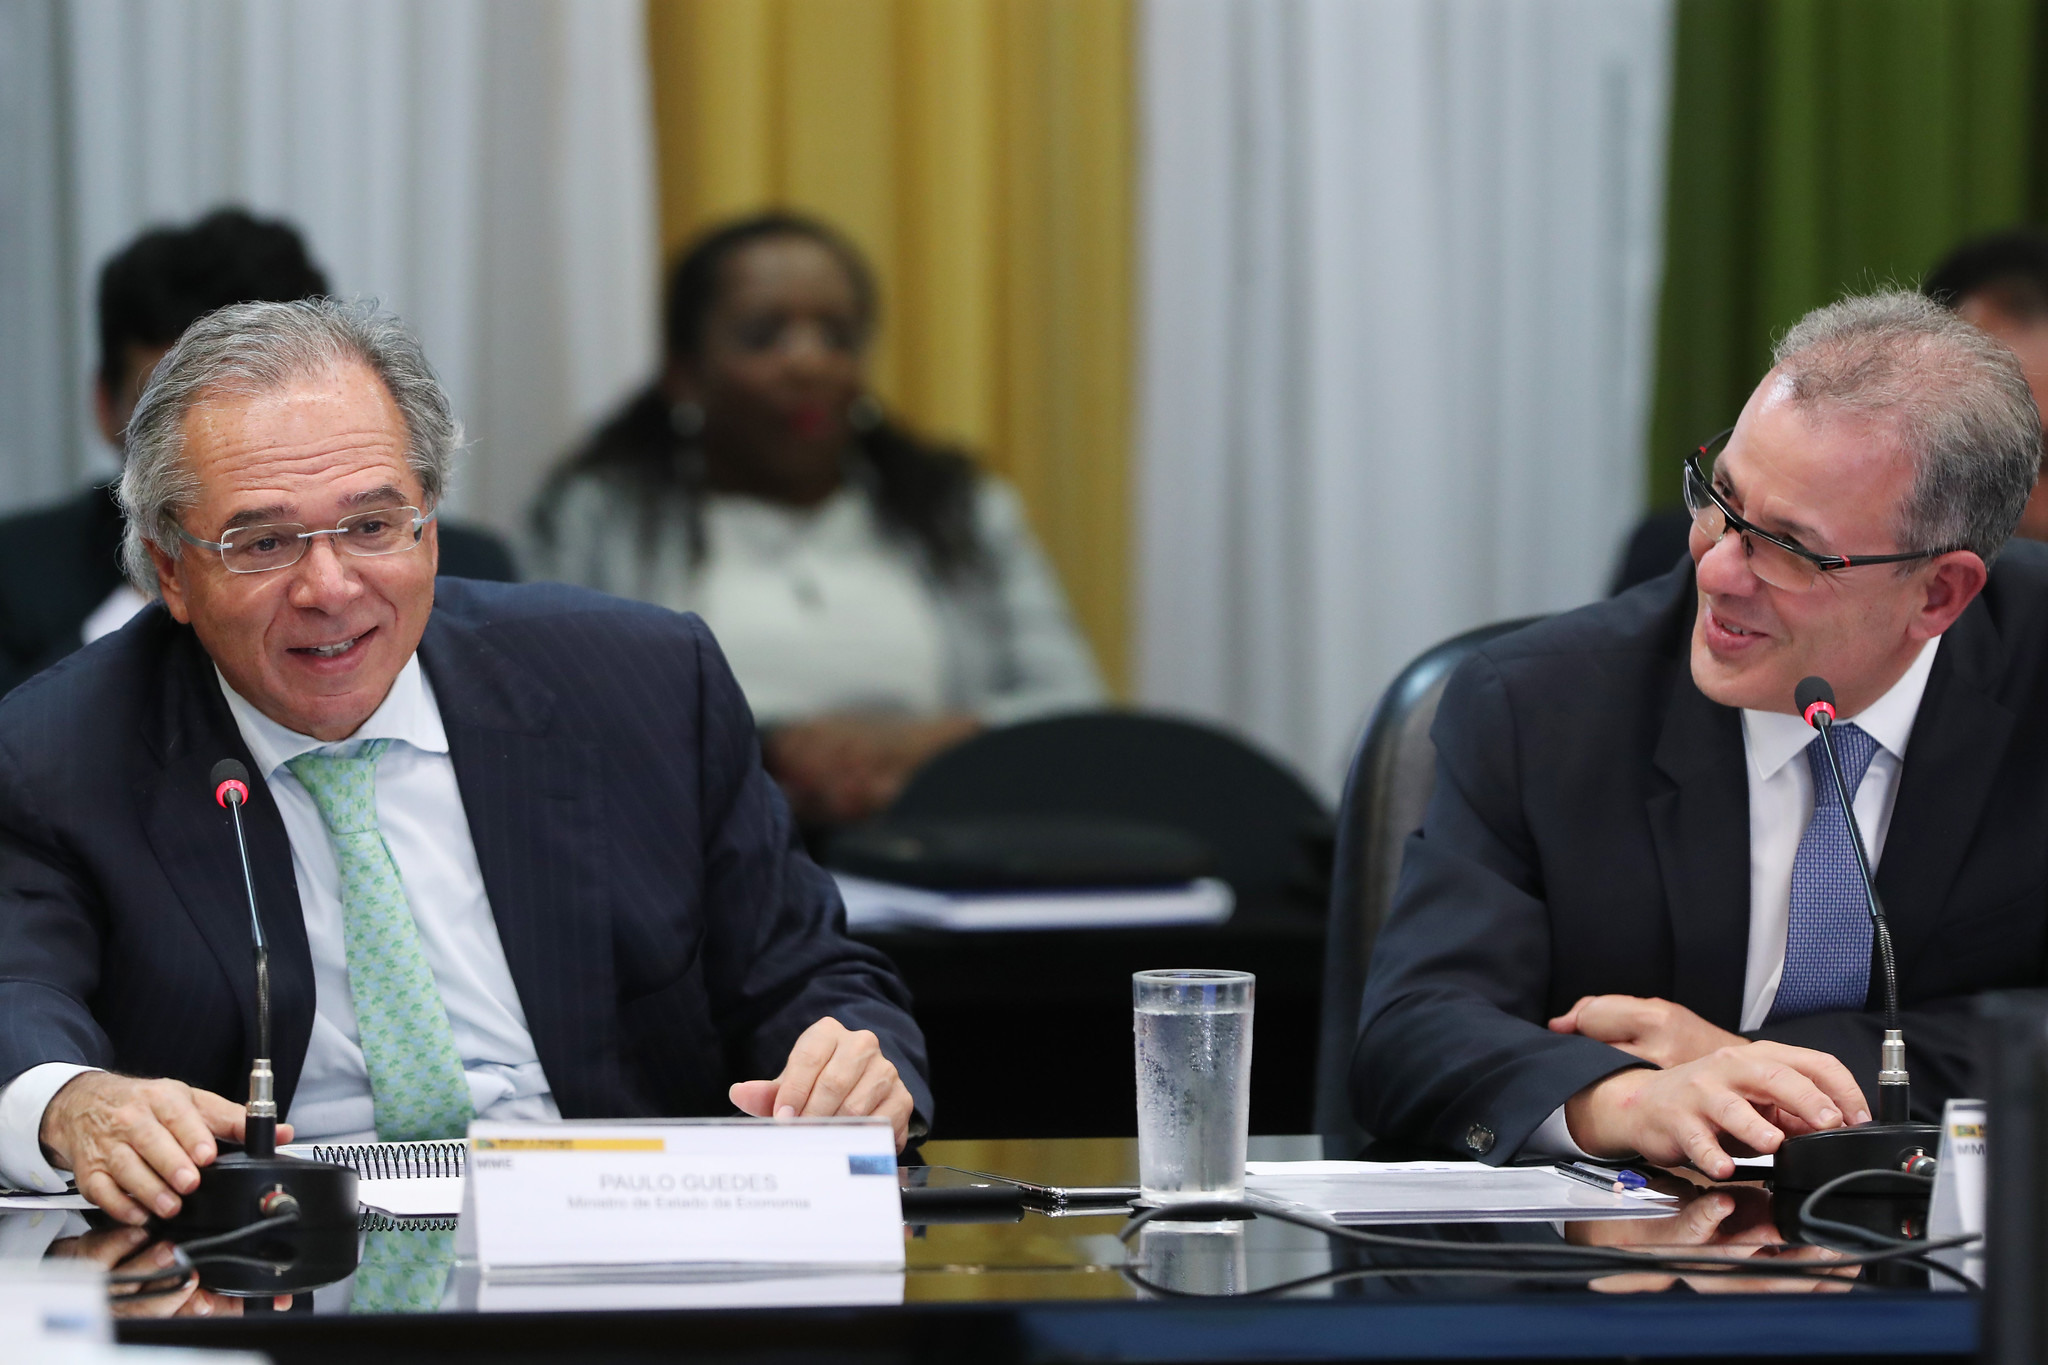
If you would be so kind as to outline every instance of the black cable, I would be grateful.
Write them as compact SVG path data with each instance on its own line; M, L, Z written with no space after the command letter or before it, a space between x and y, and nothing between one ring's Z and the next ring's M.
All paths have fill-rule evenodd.
M264 1258L227 1254L220 1254L194 1258L192 1262L193 1266L216 1265L236 1265L279 1273L290 1268L291 1263Z
M118 1296L124 1300L168 1295L182 1290L199 1265L220 1263L249 1265L274 1270L288 1268L289 1263L260 1258L225 1255L193 1257L192 1252L209 1250L263 1231L291 1225L299 1221L298 1213L288 1213L259 1220L228 1232L171 1244L174 1259L171 1266L156 1271L117 1273L108 1273L108 1286L136 1285L135 1291ZM140 1287L176 1276L176 1283L158 1290Z
M293 1212L264 1218L228 1232L174 1244L187 1256L196 1251L202 1251L217 1247L261 1231L293 1225L299 1221L300 1214Z
M1904 1179L1932 1187L1935 1177L1910 1172L1876 1169L1851 1170L1827 1181L1803 1198L1796 1213L1796 1220L1801 1229L1812 1228L1840 1237L1845 1236L1867 1245L1890 1246L1906 1245L1910 1239L1897 1238L1855 1225L1819 1216L1812 1211L1819 1201L1847 1185L1863 1179L1880 1177Z
M110 1272L106 1277L106 1282L111 1285L128 1284L145 1284L175 1276L181 1281L192 1271L192 1262L180 1252L174 1251L174 1260L170 1266L153 1271L120 1273Z
M1932 1187L1935 1177L1908 1172L1872 1169L1847 1172L1824 1183L1802 1199L1796 1214L1796 1221L1802 1232L1812 1229L1840 1238L1845 1237L1864 1245L1888 1248L1911 1247L1924 1250L1929 1244L1922 1240L1898 1238L1842 1221L1820 1217L1812 1211L1820 1200L1857 1181L1873 1177L1902 1178ZM1942 1262L1930 1259L1926 1266L1960 1284L1971 1292L1981 1292L1982 1286L1965 1274ZM1827 1245L1816 1240L1815 1245Z
M1151 1281L1126 1264L1118 1270L1132 1285L1173 1298L1278 1298L1305 1289L1357 1279L1390 1277L1437 1278L1503 1278L1538 1281L1584 1281L1605 1275L1647 1273L1637 1270L1615 1272L1583 1268L1546 1270L1512 1266L1373 1266L1336 1269L1253 1290L1216 1295L1178 1289ZM1876 1292L1877 1286L1833 1273L1845 1263L1837 1262L1775 1265L1767 1261L1731 1262L1728 1272L1712 1272L1706 1277L1823 1280L1840 1285L1847 1292ZM1648 1272L1668 1275L1674 1278L1701 1277L1702 1271Z
M1323 1218L1270 1205L1238 1201L1203 1201L1146 1209L1133 1218L1117 1235L1126 1243L1147 1224L1162 1219L1208 1221L1265 1217L1314 1230L1337 1238L1372 1247L1429 1252L1438 1256L1468 1255L1509 1261L1519 1258L1576 1261L1605 1273L1634 1270L1673 1274L1726 1274L1733 1266L1738 1273L1758 1274L1755 1264L1722 1257L1638 1252L1620 1248L1585 1247L1568 1244L1471 1246L1469 1251L1441 1241L1395 1235L1333 1223ZM1931 1252L1981 1241L1979 1233L1934 1241L1919 1241L1864 1253L1840 1253L1820 1271L1924 1258ZM1773 1267L1771 1274L1787 1273L1792 1267Z

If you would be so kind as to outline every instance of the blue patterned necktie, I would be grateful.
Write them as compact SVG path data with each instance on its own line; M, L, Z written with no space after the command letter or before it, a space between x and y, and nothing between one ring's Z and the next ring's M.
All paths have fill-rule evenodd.
M394 859L380 831L375 798L375 766L390 740L372 740L338 752L303 754L286 765L310 794L328 830L339 865L346 962L360 1043L370 1080L377 1136L384 1141L463 1138L474 1109L459 1051Z
M1819 736L1805 747L1813 781L1813 814L1794 856L1785 960L1768 1023L1828 1011L1861 1010L1868 994L1874 936L1851 833ZM1831 729L1851 803L1877 750L1877 741L1854 724L1838 724Z

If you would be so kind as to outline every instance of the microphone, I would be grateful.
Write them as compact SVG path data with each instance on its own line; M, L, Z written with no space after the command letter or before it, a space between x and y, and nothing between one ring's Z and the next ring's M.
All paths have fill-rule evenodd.
M251 1065L242 1153L229 1153L201 1172L200 1186L184 1197L181 1211L157 1225L173 1241L203 1240L195 1245L236 1243L235 1252L195 1258L202 1285L228 1294L276 1294L313 1288L339 1280L356 1269L357 1176L349 1167L279 1155L275 1149L278 1120L271 1052L271 1006L267 937L259 909L242 812L251 797L249 774L242 764L230 757L215 764L209 776L215 801L229 813L235 834L249 916L256 986L256 1046Z
M1895 957L1888 922L1874 884L1863 839L1831 732L1838 717L1833 689L1825 679L1810 675L1795 687L1794 702L1800 716L1816 730L1848 828L1873 930L1873 945L1881 982L1883 1026L1876 1121L1856 1127L1819 1131L1786 1138L1776 1151L1772 1178L1774 1222L1788 1240L1804 1240L1806 1208L1816 1192L1854 1171L1870 1174L1831 1198L1829 1217L1854 1222L1888 1235L1923 1236L1928 1197L1924 1175L1931 1172L1940 1137L1939 1125L1910 1122L1910 1088L1898 1011Z
M1848 827L1872 927L1881 985L1884 1027L1879 1078L1878 1122L1901 1123L1909 1121L1910 1091L1902 1031L1899 1027L1895 960L1889 926L1870 871L1865 845L1832 736L1832 727L1837 718L1833 689L1825 679L1809 675L1795 688L1795 703L1803 719L1817 731Z
M241 812L249 797L247 770L236 759L226 758L215 764L210 775L217 803L230 812L235 832L251 923L257 999L257 1046L251 1069L249 1095L246 1107L244 1149L251 1158L274 1158L277 1115L274 1093L274 1072L270 1061L271 1020L267 942L257 902Z

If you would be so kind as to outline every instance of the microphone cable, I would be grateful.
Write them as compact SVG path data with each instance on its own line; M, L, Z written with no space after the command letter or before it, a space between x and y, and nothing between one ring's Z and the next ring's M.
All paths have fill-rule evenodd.
M1270 1218L1366 1247L1426 1253L1455 1264L1369 1267L1332 1271L1257 1292L1268 1296L1313 1284L1385 1275L1582 1279L1627 1272L1726 1278L1780 1278L1835 1281L1846 1286L1868 1288L1839 1274L1843 1270L1898 1261L1954 1273L1938 1261L1926 1260L1931 1252L1981 1242L1981 1233L1928 1241L1905 1242L1866 1252L1844 1253L1827 1246L1836 1259L1814 1264L1767 1264L1718 1256L1571 1245L1500 1244L1493 1246L1461 1245L1337 1224L1308 1213L1242 1200L1217 1200L1156 1207L1139 1212L1117 1235L1127 1244L1148 1224L1157 1221L1217 1221ZM1144 1287L1169 1294L1179 1292L1144 1281ZM1253 1295L1194 1296L1199 1297L1248 1297ZM1814 1195L1833 1191L1825 1186Z
M136 1285L135 1292L119 1296L123 1300L163 1296L182 1291L201 1265L223 1263L246 1265L283 1272L291 1263L228 1253L194 1256L193 1252L205 1252L262 1232L296 1224L301 1217L296 1211L263 1218L230 1231L180 1243L170 1242L173 1252L172 1264L154 1271L107 1273L106 1282L109 1286ZM175 1283L155 1288L146 1287L173 1278Z

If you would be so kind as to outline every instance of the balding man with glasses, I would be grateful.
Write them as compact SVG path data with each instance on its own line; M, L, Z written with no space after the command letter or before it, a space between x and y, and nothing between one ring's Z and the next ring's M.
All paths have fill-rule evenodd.
M1872 936L1845 818L1793 694L1810 674L1832 683L1841 720L1835 739L1895 942L1917 1118L1977 1088L1971 998L1984 990L2043 984L2048 918L2048 551L2010 538L2041 466L2041 423L2019 362L1998 342L1919 295L1855 296L1810 314L1788 333L1736 425L1684 459L1692 562L1623 595L1489 643L1451 679L1436 719L1437 781L1423 826L1409 841L1394 907L1374 949L1352 1075L1356 1112L1377 1137L1501 1162L1519 1155L1635 1156L1730 1178L1735 1154L1773 1151L1786 1136L1868 1121L1879 1061Z
M77 1189L123 1222L174 1214L224 1140L239 1137L254 1015L248 920L234 838L207 774L227 757L252 773L247 821L257 894L270 946L277 1104L300 1140L457 1139L472 1119L730 1114L881 1115L902 1141L929 1106L921 1036L888 960L847 938L834 885L795 845L786 808L762 769L746 704L701 621L578 589L436 580L437 514L460 429L416 341L388 314L324 299L227 307L192 325L157 367L131 421L121 490L130 581L162 602L0 702L0 1174L12 1186Z

